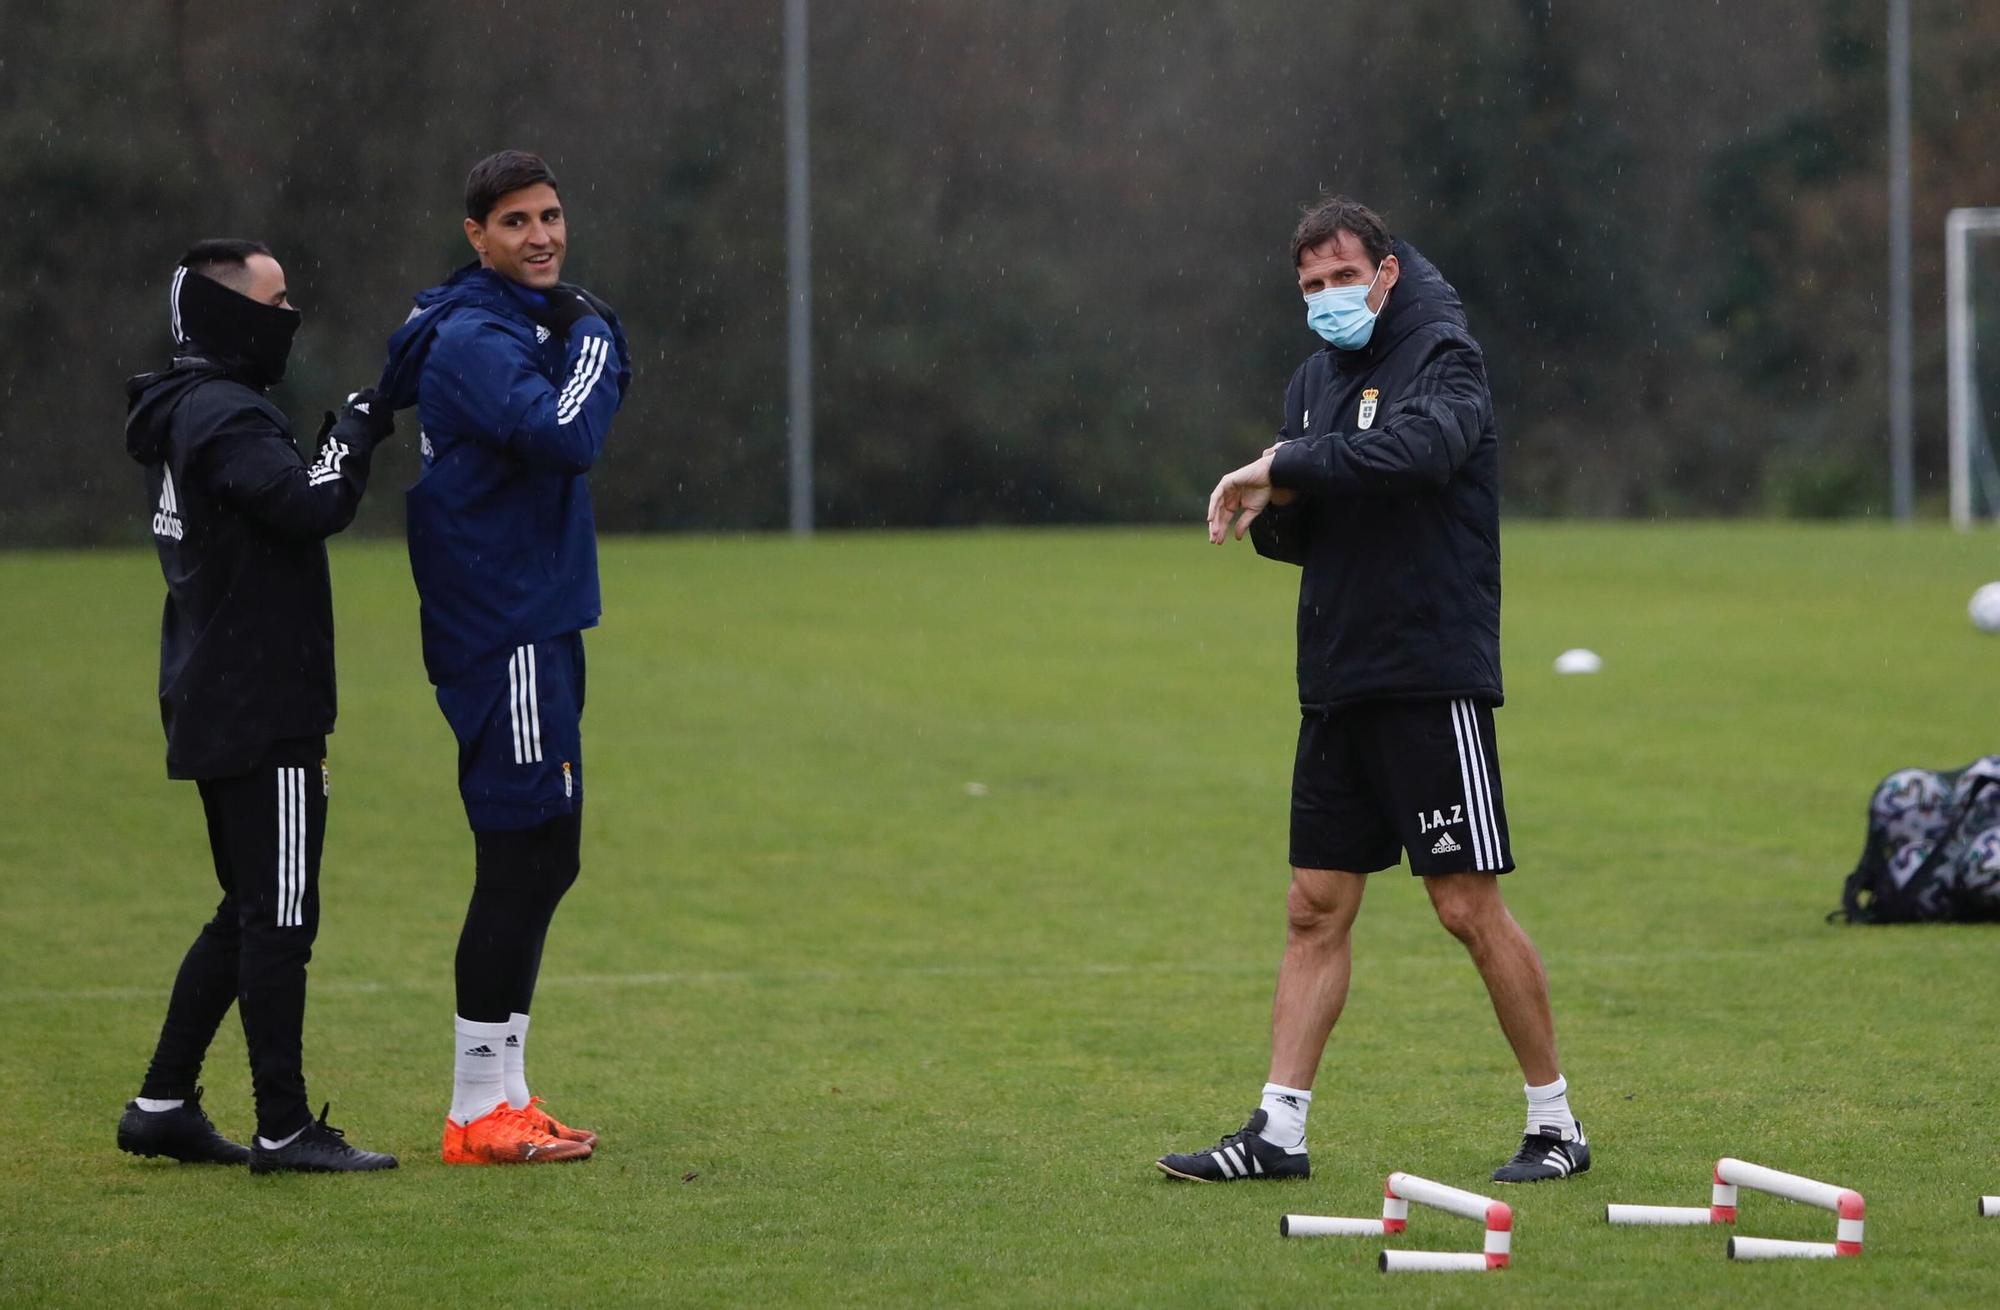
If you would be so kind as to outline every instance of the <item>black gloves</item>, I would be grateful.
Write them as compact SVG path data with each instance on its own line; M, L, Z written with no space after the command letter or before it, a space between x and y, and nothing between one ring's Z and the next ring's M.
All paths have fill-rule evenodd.
M560 284L545 294L545 303L535 317L553 333L566 336L574 323L586 317L601 316L599 309L585 293L567 284Z
M610 324L615 318L615 313L607 303L589 291L573 284L559 283L557 289L570 292L582 298L590 306L590 311Z
M319 459L322 464L328 463L330 443L338 443L334 448L345 452L368 451L391 435L394 429L393 414L386 400L370 387L351 394L337 415L332 412L325 413L316 444Z
M553 332L566 335L573 324L584 317L596 316L609 323L615 316L609 305L583 288L564 282L545 293L546 304L535 315L536 319Z
M374 388L367 388L350 394L333 426L345 430L365 432L371 443L379 443L394 432L393 413L386 398L382 397Z

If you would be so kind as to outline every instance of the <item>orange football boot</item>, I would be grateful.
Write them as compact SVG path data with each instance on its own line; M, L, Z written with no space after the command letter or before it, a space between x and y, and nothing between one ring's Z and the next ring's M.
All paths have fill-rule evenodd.
M529 1121L551 1136L567 1142L577 1142L594 1149L599 1137L594 1131L570 1127L557 1120L544 1109L542 1098L532 1095L530 1103L523 1112Z
M448 1164L542 1164L588 1159L593 1151L588 1144L556 1138L531 1121L525 1111L514 1109L503 1101L497 1108L463 1126L446 1117L441 1158Z

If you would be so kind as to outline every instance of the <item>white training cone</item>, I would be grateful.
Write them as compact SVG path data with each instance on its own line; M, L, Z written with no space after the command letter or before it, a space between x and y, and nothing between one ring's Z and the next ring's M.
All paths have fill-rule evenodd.
M1580 648L1572 648L1561 653L1554 662L1554 671L1562 675L1585 674L1595 674L1601 671L1603 663L1601 657L1591 650Z
M2000 1217L2000 1196L1982 1196L1979 1205L1979 1213L1981 1217L1988 1218Z

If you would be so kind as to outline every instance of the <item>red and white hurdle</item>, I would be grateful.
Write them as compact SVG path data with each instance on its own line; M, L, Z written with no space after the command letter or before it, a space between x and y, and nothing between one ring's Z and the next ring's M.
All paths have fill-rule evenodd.
M1727 1255L1730 1259L1751 1260L1848 1257L1861 1255L1866 1203L1857 1191L1725 1156L1716 1163L1713 1173L1711 1204L1708 1208L1668 1206L1606 1205L1606 1220L1613 1225L1733 1225L1737 1217L1739 1187L1766 1193L1834 1212L1838 1216L1835 1242L1806 1242L1738 1236L1730 1238Z
M1382 1218L1372 1219L1298 1215L1282 1215L1279 1226L1281 1236L1388 1236L1405 1231L1411 1202L1485 1224L1484 1250L1480 1252L1449 1252L1386 1250L1381 1253L1379 1265L1382 1272L1481 1272L1509 1267L1513 1218L1511 1207L1490 1198L1402 1172L1394 1172L1385 1180Z

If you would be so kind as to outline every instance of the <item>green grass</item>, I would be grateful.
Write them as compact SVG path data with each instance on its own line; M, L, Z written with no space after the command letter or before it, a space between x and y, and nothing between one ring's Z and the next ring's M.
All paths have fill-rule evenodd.
M1381 1278L1372 1241L1281 1242L1280 1212L1371 1214L1392 1168L1477 1187L1519 1129L1520 1083L1473 971L1404 873L1382 874L1358 925L1354 993L1319 1080L1313 1181L1284 1187L1172 1187L1149 1162L1236 1127L1263 1079L1270 986L1282 938L1286 789L1292 744L1290 570L1184 530L606 542L606 625L591 637L586 869L550 940L530 1070L558 1113L603 1132L599 1159L568 1169L448 1171L434 1157L449 1088L452 949L470 878L450 740L419 667L413 594L395 544L335 543L342 707L307 1046L309 1083L360 1144L403 1154L392 1176L259 1179L120 1156L110 1130L144 1066L176 961L214 895L194 788L165 781L152 695L160 582L150 554L0 555L7 816L1 827L0 1302L15 1304L471 1303L1301 1305L1370 1296L1386 1304L1968 1303L1990 1298L2000 1224L1973 1219L1974 1196L2000 1190L1993 929L1836 929L1821 922L1858 850L1868 788L1897 765L1953 765L1995 749L1997 641L1971 631L1962 604L2000 565L1992 540L1925 529L1513 525L1507 535L1505 781L1520 870L1506 891L1549 962L1568 1077L1600 1154L1587 1177L1517 1194L1517 1268L1493 1279ZM1702 1204L1710 1162L1726 1152L1858 1187L1869 1197L1868 1255L1840 1264L1729 1266L1719 1232L1607 1229L1605 1201ZM226 1130L249 1131L247 1072L233 1021L210 1060L208 1106ZM1746 1193L1743 1232L1830 1239L1830 1216ZM1472 1247L1472 1226L1420 1211L1410 1244ZM1597 678L1555 678L1550 659L1575 644L1605 656Z

